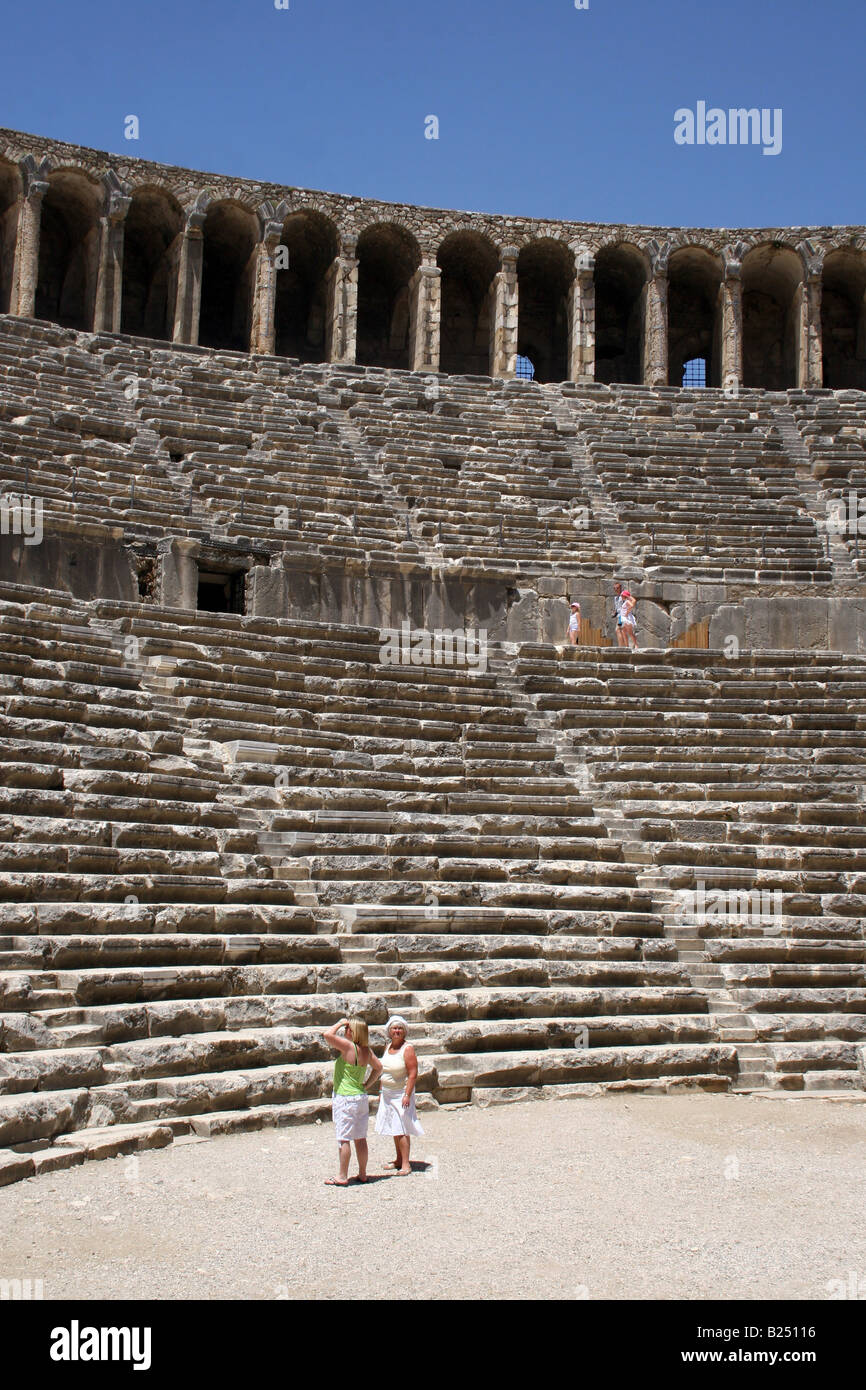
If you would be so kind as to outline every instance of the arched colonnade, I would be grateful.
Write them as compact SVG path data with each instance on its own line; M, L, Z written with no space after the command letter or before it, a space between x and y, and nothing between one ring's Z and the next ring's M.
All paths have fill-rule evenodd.
M462 374L513 377L518 357L530 358L537 379L680 385L686 363L703 362L706 383L778 390L796 386L866 389L866 240L855 229L823 241L791 234L743 234L721 244L721 234L611 232L514 235L497 239L494 219L459 217L434 235L421 236L394 210L344 228L308 194L257 202L241 188L182 196L144 165L140 182L121 182L113 167L101 173L29 154L17 161L0 158L0 312L44 319L69 327L295 358Z

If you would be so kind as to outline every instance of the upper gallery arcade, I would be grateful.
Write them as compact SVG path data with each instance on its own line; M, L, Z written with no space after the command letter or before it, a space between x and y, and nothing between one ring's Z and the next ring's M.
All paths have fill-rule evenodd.
M863 228L740 230L665 229L558 222L431 210L202 174L0 130L0 311L81 329L318 361L505 377L515 373L519 355L531 359L537 379L681 385L685 363L703 359L706 383L778 390L793 387L866 389L866 233Z

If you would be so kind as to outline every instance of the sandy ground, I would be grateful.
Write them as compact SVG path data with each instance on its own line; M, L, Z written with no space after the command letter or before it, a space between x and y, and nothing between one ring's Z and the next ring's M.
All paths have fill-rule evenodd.
M421 1116L427 1135L413 1143L414 1174L336 1190L323 1186L335 1153L331 1127L319 1125L177 1145L170 1149L91 1164L0 1189L0 1278L42 1279L45 1299L337 1298L344 1292L346 1271L361 1271L372 1298L829 1299L842 1285L866 1297L866 1230L863 1176L866 1104L809 1099L686 1095L674 1097L617 1096L440 1111ZM392 1156L391 1141L376 1137L371 1128L371 1174Z

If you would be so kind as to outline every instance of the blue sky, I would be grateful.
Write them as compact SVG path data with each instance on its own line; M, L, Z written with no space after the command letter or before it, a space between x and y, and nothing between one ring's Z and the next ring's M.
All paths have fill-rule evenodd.
M0 125L177 165L401 202L587 221L726 226L856 223L866 222L863 139L866 122L866 2L856 0L732 0L708 5L695 0L589 0L588 10L576 10L574 0L290 0L286 11L264 0L6 0L2 18L3 84L0 90ZM756 146L678 146L673 139L675 109L718 106L782 108L783 151L768 157ZM140 119L139 140L124 140L124 116ZM424 139L425 117L439 119L439 140Z

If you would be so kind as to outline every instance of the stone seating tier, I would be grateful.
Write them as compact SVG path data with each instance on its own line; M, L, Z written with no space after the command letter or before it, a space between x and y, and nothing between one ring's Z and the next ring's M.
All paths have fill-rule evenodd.
M113 335L91 334L0 316L0 479L7 493L26 489L43 500L46 526L121 526L126 542L152 548L171 535L311 558L326 564L461 564L494 573L558 573L577 564L613 567L624 558L607 523L612 511L633 551L633 561L670 578L824 584L834 577L823 527L825 500L862 476L863 414L858 392L742 392L735 401L719 391L678 391L627 386L549 386L481 378L452 378L163 345ZM806 480L787 450L780 410L791 408L808 451L814 477Z
M536 645L494 650L490 670L382 667L375 629L155 609L1 585L0 590L0 1132L0 1181L182 1136L299 1122L326 1113L330 1069L320 1030L342 1012L360 1010L377 1029L396 1008L408 1018L420 1054L423 1105L582 1093L587 1087L859 1089L866 1022L864 835L860 828L866 660L827 653L753 653L728 661L713 651L563 653ZM684 921L680 900L704 881L779 894L772 922Z

